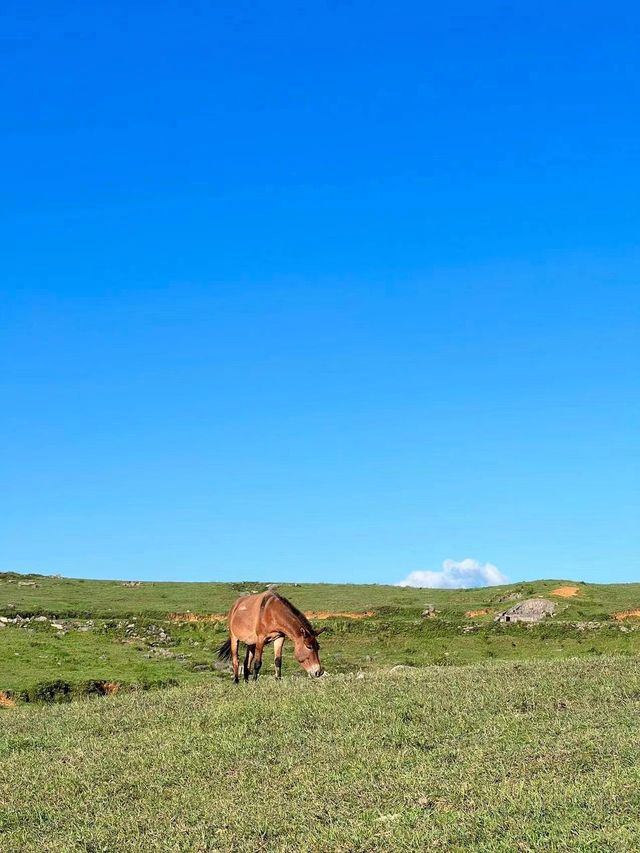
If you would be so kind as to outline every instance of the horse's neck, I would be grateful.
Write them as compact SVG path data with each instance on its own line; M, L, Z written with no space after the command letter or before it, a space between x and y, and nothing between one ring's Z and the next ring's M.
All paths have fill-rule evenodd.
M277 620L277 627L288 639L295 640L304 634L304 627L297 615L290 611L286 605L282 604L278 609Z

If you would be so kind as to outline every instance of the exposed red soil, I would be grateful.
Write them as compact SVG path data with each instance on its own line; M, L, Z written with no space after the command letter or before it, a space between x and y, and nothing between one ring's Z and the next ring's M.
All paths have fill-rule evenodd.
M567 598L574 597L579 594L579 588L572 586L562 586L552 591L551 594L558 597Z
M613 614L613 618L617 621L622 621L628 618L640 618L640 609L632 609L629 610L617 612Z
M492 611L486 607L485 609L473 610L466 611L464 614L466 618L474 618L483 616L488 614Z
M305 616L309 619L322 620L332 618L344 618L357 620L367 618L374 616L374 611L359 612L351 611L306 611ZM197 622L225 622L228 616L220 614L199 614L187 612L185 613L171 613L168 617L169 621L190 623Z
M179 622L219 622L226 621L227 617L226 614L200 614L188 612L184 613L171 613L168 617L170 621Z
M305 616L310 619L322 620L332 618L343 618L359 620L360 619L369 618L374 616L374 611L359 612L351 611L305 611Z
M4 692L0 691L0 708L11 708L16 706L16 702L9 696Z

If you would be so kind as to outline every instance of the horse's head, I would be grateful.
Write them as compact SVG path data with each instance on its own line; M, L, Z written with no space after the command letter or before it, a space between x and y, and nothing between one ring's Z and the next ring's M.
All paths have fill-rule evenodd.
M324 629L323 628L313 632L306 631L300 634L295 643L295 657L311 678L323 675L324 671L321 665L319 654L320 647L317 638Z

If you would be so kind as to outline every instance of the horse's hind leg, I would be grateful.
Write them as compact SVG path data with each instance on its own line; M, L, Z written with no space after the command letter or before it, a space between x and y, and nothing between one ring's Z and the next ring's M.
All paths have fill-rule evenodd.
M264 641L258 640L258 641L255 647L253 668L254 676L254 680L257 680L262 663L262 658L264 645Z
M274 653L275 675L277 679L281 679L282 657L282 651L285 639L284 637L279 637L274 640Z
M239 684L239 639L232 635L231 636L231 654L233 670L234 683Z
M244 660L243 671L244 681L248 682L250 677L252 660L253 660L255 649L255 645L247 645L246 652Z

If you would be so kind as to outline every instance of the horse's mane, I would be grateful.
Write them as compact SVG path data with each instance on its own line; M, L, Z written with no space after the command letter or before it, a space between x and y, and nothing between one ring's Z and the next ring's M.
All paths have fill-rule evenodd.
M304 631L313 636L315 636L315 630L305 615L290 601L279 593L272 590L272 594L282 603L286 606L289 610L299 621L302 625Z

